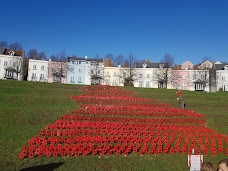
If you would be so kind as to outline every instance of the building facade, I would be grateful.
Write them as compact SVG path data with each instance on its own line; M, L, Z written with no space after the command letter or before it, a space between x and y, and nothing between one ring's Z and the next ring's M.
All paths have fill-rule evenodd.
M67 77L67 63L65 62L59 61L61 62L57 61L51 61L49 58L48 65L48 82L51 83L66 83Z
M0 53L0 79L8 79L23 80L23 69L24 55L24 51L22 50L14 50L4 49L2 53L1 55Z
M31 81L46 82L48 81L48 61L40 60L29 59L28 72L28 74L27 81Z
M165 68L163 63L136 63L136 65L134 77L134 87L154 88L166 88L166 86L169 90L171 87L171 68Z
M101 59L96 59L88 58L86 55L85 58L72 57L68 57L67 68L67 78L66 83L71 84L81 84L85 85L98 84L103 84L104 74L104 69L103 60Z
M119 86L124 86L124 80L121 66L120 65L117 67L104 67L104 85Z
M224 91L228 91L228 64L215 64L216 72L216 79L217 77L216 82L217 86L215 87L217 87L217 91L221 90Z

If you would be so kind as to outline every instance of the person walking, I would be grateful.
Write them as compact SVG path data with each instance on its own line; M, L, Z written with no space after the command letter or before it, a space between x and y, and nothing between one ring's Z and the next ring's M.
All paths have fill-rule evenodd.
M178 97L177 96L177 100L178 100L181 107L183 110L185 108L185 104L182 91L181 90L180 88L176 93Z

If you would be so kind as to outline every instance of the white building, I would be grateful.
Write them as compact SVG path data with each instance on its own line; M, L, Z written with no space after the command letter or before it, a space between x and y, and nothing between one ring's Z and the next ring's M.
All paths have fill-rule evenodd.
M28 70L28 74L27 81L34 81L43 82L47 82L48 78L48 61L40 60L29 59Z
M86 55L85 58L72 57L68 57L67 68L67 81L65 81L69 84L81 84L85 85L98 84L103 84L104 73L104 69L103 60L101 59L96 59L88 58Z
M163 63L147 63L149 64L143 63L136 63L135 73L134 78L134 87L156 88L165 88L166 86L166 81L167 83L167 88L170 89L171 87L171 68L165 68ZM167 76L166 78L166 74L167 72Z
M8 79L23 80L23 69L24 51L22 50L14 50L4 49L2 53L1 55L0 53L0 79Z
M215 64L216 72L216 79L217 91L219 90L228 91L228 64Z
M105 85L118 86L124 86L125 80L127 78L132 80L134 87L155 88L165 88L166 85L163 78L163 80L159 77L163 77L165 69L163 64L161 63L148 63L150 64L142 63L136 63L136 67L134 68L121 67L120 65L117 67L105 67L104 70L104 83ZM172 69L168 69L167 72L168 76L167 81L168 81L167 88L171 88L170 78L171 70ZM131 72L131 76L129 76L130 74Z
M124 82L122 70L121 66L120 65L117 67L104 67L104 85L119 86L124 86Z

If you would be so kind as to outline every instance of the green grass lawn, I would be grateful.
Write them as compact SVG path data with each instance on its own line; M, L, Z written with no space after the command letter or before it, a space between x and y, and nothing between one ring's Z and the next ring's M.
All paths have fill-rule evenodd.
M187 155L145 155L141 157L137 154L131 154L125 157L122 155L119 156L115 155L109 156L89 155L85 157L47 157L19 160L18 155L22 148L33 136L37 135L40 129L44 129L46 125L53 123L63 115L74 109L78 109L78 105L68 96L82 94L80 90L81 86L75 85L53 84L47 83L8 81L0 80L0 162L0 171L9 170L34 170L35 168L38 170L86 170L90 171L95 170L121 170L144 170L185 171L189 170L187 163ZM187 109L195 111L204 115L206 119L208 127L224 134L228 134L228 92L223 92L213 93L182 91L187 103ZM124 89L136 92L135 97L152 98L157 99L163 102L168 103L174 107L178 107L175 90L153 89L124 87ZM210 161L216 165L220 159L227 158L225 155L217 155L214 157L209 155L204 157L204 160Z

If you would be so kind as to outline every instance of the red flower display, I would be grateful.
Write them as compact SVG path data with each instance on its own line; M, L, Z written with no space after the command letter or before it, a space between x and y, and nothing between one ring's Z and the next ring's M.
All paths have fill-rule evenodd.
M149 155L156 154L162 154L191 153L193 148L196 154L200 153L205 155L209 154L216 155L216 152L228 155L228 136L217 132L206 127L206 122L203 115L189 110L174 108L167 104L161 103L156 99L137 98L133 97L134 93L125 91L119 87L103 86L86 86L83 88L84 94L77 96L70 96L82 107L63 116L54 123L46 126L44 130L40 130L37 136L32 137L22 149L19 158L22 159L27 157L32 158L35 156L43 157L41 156L76 156L98 155L110 155L114 154L119 155L127 155L130 153L138 153L141 155L148 153Z

